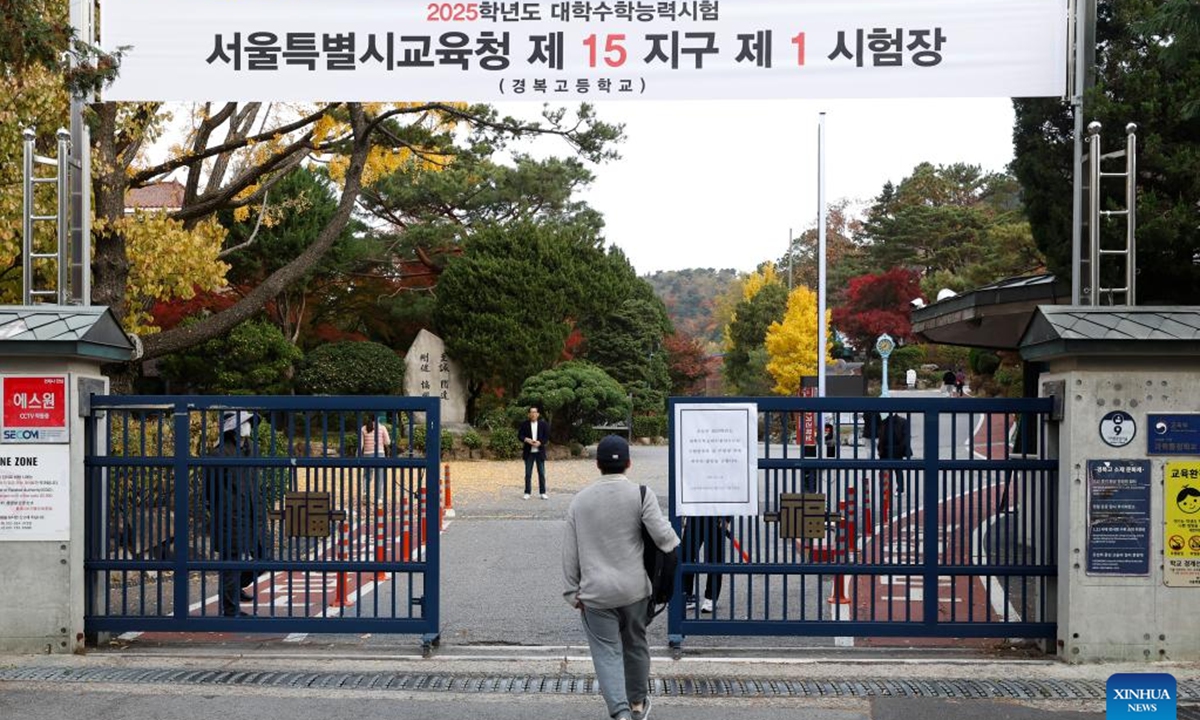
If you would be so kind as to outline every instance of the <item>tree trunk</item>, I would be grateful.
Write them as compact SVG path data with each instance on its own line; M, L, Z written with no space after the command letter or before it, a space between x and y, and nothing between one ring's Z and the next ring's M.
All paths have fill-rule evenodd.
M116 136L116 123L117 107L115 103L102 103L94 106L100 127L93 137L97 137L96 158L99 169L94 185L95 215L108 226L93 235L94 250L92 271L93 275L92 301L96 304L109 307L119 321L125 318L127 310L125 292L130 266L123 238L112 225L124 216L126 181L125 172L117 157Z

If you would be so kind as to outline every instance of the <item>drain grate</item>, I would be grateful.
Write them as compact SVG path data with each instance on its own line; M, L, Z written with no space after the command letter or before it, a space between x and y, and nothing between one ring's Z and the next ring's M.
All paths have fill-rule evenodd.
M96 683L150 685L226 685L343 690L365 689L482 694L589 694L597 692L593 678L581 676L486 675L421 673L305 673L266 671L180 670L176 669L140 670L101 668L79 669L40 667L0 669L0 682ZM677 696L750 697L893 697L1059 699L1105 699L1105 686L1103 681L994 679L932 679L892 680L888 679L826 680L761 680L714 677L671 676L654 678L651 689L655 694ZM1180 699L1200 701L1200 681L1182 679L1178 684ZM1200 705L1188 704L1178 706L1180 720L1200 720Z

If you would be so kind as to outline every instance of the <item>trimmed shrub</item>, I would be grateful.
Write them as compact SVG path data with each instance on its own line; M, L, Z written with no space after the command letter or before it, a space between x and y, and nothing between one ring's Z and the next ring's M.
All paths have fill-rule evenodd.
M461 440L463 445L470 451L478 450L483 447L483 438L473 427L464 433Z
M1000 367L1000 358L993 352L987 350L976 348L972 348L970 352L968 361L970 369L977 375L991 375Z
M502 427L493 431L488 440L488 448L496 459L505 460L514 458L520 453L520 443L516 431L509 427Z
M447 429L443 429L440 433L440 449L442 454L444 455L450 452L454 449L455 441L454 435Z
M648 415L646 416L635 416L633 419L633 437L664 437L666 434L666 415Z
M308 394L337 395L395 395L403 393L404 361L389 348L378 343L348 341L319 346L306 355L299 365L296 382L300 391Z

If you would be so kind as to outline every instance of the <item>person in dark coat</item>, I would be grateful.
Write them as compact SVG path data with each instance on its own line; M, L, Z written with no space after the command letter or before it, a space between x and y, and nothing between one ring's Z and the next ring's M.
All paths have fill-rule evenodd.
M545 420L540 419L539 410L535 405L528 409L528 419L522 422L518 431L518 438L522 444L522 456L525 464L524 481L524 499L529 500L531 492L531 478L533 467L537 467L540 498L548 500L545 472L545 449L548 444L549 426Z
M906 459L911 458L912 454L910 428L909 419L897 413L892 413L879 422L876 440L878 455L879 459ZM896 492L903 493L905 489L905 471L901 469L895 469L891 471L895 484Z
M216 466L210 477L207 500L210 517L213 547L219 559L225 561L243 561L263 555L264 542L261 525L265 517L260 506L261 499L253 469L240 464ZM248 456L252 413L239 411L226 413L222 421L222 435L219 443L212 451L211 456L226 458L242 458ZM231 617L248 616L240 608L240 601L252 600L253 596L242 592L241 588L255 581L255 573L250 570L222 570L220 574L220 607L222 615Z

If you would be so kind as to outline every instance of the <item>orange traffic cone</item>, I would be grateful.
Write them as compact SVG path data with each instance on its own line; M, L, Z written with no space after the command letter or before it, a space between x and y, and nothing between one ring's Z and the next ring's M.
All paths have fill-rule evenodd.
M334 599L330 602L330 607L343 607L353 605L353 601L349 597L346 574L344 570L338 572ZM348 560L350 540L350 522L341 522L340 527L340 536L338 542L337 560L344 561Z
M386 562L386 521L383 507L376 506L375 511L375 561L378 563ZM375 581L382 581L388 579L388 573L380 568L375 574Z
M455 511L453 506L452 495L450 465L444 464L444 494L443 507L444 517L455 517Z
M833 553L833 562L837 564L844 563L847 557L847 522L845 518L846 502L842 501L837 504L843 518L837 522L837 547ZM850 598L846 595L844 575L839 573L834 575L831 594L827 600L827 604L850 604Z

